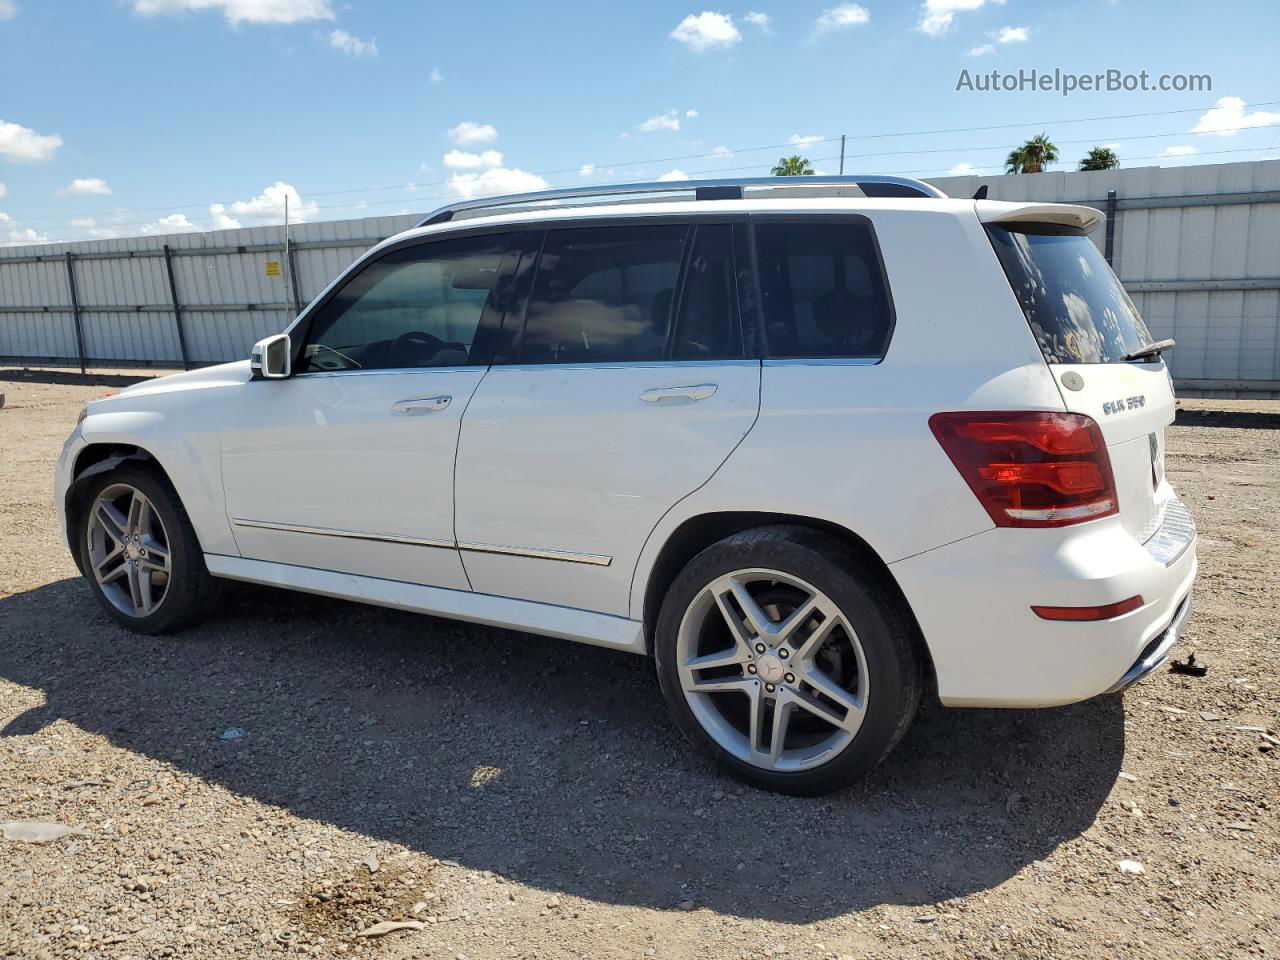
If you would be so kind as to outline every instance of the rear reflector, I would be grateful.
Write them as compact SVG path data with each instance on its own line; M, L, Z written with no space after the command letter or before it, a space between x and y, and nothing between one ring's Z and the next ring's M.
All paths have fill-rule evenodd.
M934 414L928 421L935 437L998 527L1059 527L1114 514L1118 511L1115 486L1104 439L1095 421L1081 414L1046 412L959 412Z
M1142 607L1144 602L1142 596L1135 596L1119 602L1102 606L1080 607L1032 606L1031 608L1041 619L1057 621L1098 621L1112 619Z

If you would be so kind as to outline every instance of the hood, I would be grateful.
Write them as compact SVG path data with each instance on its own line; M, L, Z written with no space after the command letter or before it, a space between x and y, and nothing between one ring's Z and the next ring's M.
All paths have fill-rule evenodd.
M152 379L137 383L112 395L134 397L186 390L246 383L250 378L250 362L246 359Z

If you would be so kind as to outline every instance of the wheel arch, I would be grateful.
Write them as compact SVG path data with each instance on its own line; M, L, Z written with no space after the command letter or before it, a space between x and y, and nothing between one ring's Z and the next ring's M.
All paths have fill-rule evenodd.
M79 538L76 534L80 526L84 491L93 477L108 473L124 463L132 462L144 465L172 487L174 482L161 463L149 450L136 444L117 442L91 442L78 451L71 472L72 479L64 496L63 510L66 520L66 535L69 549L80 572L84 573L84 561L79 548Z
M854 553L864 570L882 582L899 600L911 624L913 635L932 688L935 684L934 665L926 642L909 604L887 563L866 540L847 527L816 517L764 511L737 510L702 513L686 518L666 538L647 570L637 569L633 591L642 589L641 610L646 649L653 650L654 633L662 601L669 587L684 566L705 548L727 537L761 526L784 524L821 531L839 542Z

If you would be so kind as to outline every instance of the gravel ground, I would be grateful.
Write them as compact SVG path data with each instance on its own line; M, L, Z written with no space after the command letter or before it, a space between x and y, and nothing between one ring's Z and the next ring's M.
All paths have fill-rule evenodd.
M839 795L809 801L746 790L703 767L668 722L648 660L568 643L264 589L233 588L217 618L174 639L124 633L99 612L60 541L50 490L52 465L81 403L126 380L0 372L0 672L0 821L53 821L82 831L45 844L0 839L0 956L11 957L659 957L1229 957L1280 952L1280 740L1280 627L1280 402L1186 400L1169 438L1169 472L1202 528L1197 609L1183 645L1211 668L1202 680L1162 671L1123 695L1047 711L960 711L927 706L902 744L869 780ZM378 936L383 920L417 922Z

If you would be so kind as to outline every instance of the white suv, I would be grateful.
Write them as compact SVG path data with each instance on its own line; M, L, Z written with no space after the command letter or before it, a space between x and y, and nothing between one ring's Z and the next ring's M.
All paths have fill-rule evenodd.
M844 785L880 761L906 730L926 685L947 705L1028 707L1064 704L1123 688L1163 661L1191 607L1196 528L1164 476L1164 431L1175 411L1163 350L1086 234L1102 216L1082 206L949 199L917 180L860 177L643 185L609 188L610 203L572 190L458 204L372 249L326 289L284 333L258 343L252 359L154 380L88 404L56 468L69 545L94 594L113 618L142 633L174 631L208 610L218 577L268 584L653 655L664 696L686 737L733 773L785 792L814 793Z

